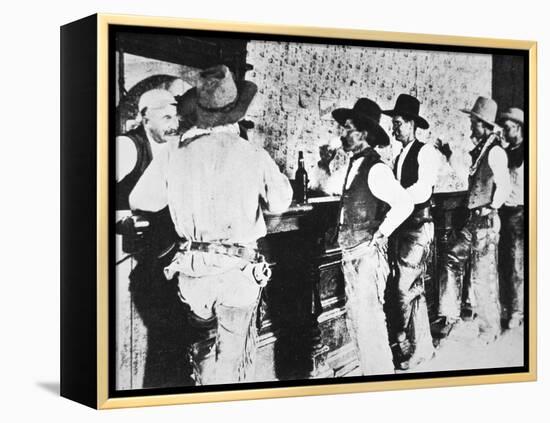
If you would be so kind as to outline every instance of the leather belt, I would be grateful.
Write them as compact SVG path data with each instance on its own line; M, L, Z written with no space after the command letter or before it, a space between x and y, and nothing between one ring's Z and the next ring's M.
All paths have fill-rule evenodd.
M402 229L411 229L418 228L425 223L429 222L433 222L433 220L431 212L431 208L429 206L425 206L421 208L415 208L409 217L405 220L401 226Z
M240 258L252 262L258 262L263 260L263 255L255 248L246 245L225 243L211 242L185 241L181 241L179 244L179 250L183 252L188 251L196 251L219 254Z
M522 205L513 206L503 205L500 209L501 211L506 212L510 212L510 213L522 211L524 210L524 206Z

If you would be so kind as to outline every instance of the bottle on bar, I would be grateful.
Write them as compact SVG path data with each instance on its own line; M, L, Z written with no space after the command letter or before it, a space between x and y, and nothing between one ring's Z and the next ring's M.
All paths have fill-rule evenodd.
M304 161L303 152L299 150L298 167L295 176L295 199L296 203L300 204L308 202L307 201L308 175L304 165Z

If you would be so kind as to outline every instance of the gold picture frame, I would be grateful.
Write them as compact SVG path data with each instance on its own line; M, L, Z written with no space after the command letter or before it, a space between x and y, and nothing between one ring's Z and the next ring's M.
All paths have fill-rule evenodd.
M71 268L62 273L62 395L98 409L224 401L391 390L515 382L535 381L537 377L537 269L536 265L537 237L537 42L525 41L377 31L243 23L189 19L97 14L87 20L86 29L82 31L85 42L93 42L89 47L83 44L79 47L63 40L63 36L77 38L84 21L69 24L62 29L62 82L64 75L68 84L71 79L79 80L67 66L74 64L77 48L95 48L93 63L97 69L88 69L95 78L95 90L89 98L95 97L95 144L90 150L95 156L94 175L87 173L86 180L95 186L95 192L87 192L91 204L95 204L95 209L87 211L92 221L78 223L95 229L94 239L87 239L95 246L88 257L89 272L95 283L91 291L95 294L87 317L81 317L93 333L80 334L75 326L75 309L67 305L77 294L69 279L77 271ZM513 50L525 53L529 72L525 77L528 113L529 155L528 190L529 194L528 293L527 303L529 308L526 342L528 353L526 370L510 373L463 376L408 378L396 380L336 383L312 385L243 389L123 396L112 397L109 392L109 378L112 371L109 360L110 306L113 300L109 296L111 280L109 256L110 186L109 173L113 168L109 161L110 117L110 95L109 30L111 26L169 29L195 30L256 35L330 39L384 43L399 43L454 48L458 47ZM81 159L69 145L72 129L67 129L62 136L62 163ZM62 169L62 195L68 203L72 202L71 190L63 185L66 177L79 178L77 166L69 164ZM77 100L71 100L68 85L62 92L62 101L65 93L67 109L62 108L62 126L71 127L72 114L68 109ZM68 208L61 220L66 231L78 231L75 219ZM95 352L78 360L71 359L80 350L72 344L89 345L92 341ZM71 266L70 240L62 237L62 248L65 266ZM95 377L84 375L79 383L76 371L83 366L92 366Z

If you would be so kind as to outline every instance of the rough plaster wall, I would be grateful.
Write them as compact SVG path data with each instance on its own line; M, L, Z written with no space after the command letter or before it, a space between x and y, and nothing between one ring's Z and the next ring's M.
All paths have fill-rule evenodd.
M259 41L251 41L248 45L247 61L255 67L246 76L258 85L258 93L249 110L249 117L257 123L251 139L265 147L289 176L293 177L297 164L298 151L303 149L307 167L312 168L318 162L318 147L328 142L338 143L336 127L330 113L335 107L352 107L357 98L365 96L377 101L383 109L392 108L398 93L409 93L418 97L422 103L420 112L431 124L430 130L418 130L419 139L433 143L438 137L449 142L455 156L452 161L453 169L445 162L442 166L436 192L465 190L467 181L469 138L469 119L458 109L472 106L478 95L491 96L492 56L484 55L359 47ZM397 156L401 144L393 143L386 153L388 158ZM391 119L383 115L382 124L391 135Z

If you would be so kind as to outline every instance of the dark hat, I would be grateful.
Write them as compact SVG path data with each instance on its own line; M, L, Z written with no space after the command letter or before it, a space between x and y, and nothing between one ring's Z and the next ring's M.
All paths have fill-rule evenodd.
M225 125L238 122L245 114L251 102L257 91L257 86L249 81L235 81L231 72L226 65L219 65L202 71L196 87L189 90L179 99L178 110L183 117L193 115L194 124L200 128L206 128Z
M400 116L408 120L415 120L416 126L422 129L426 129L429 128L429 124L423 117L419 116L420 102L416 97L406 94L400 94L397 99L394 109L390 110L384 110L382 113L392 117L396 116Z
M367 98L359 98L352 109L344 108L335 109L332 113L333 118L341 125L344 126L347 120L351 119L358 130L366 130L376 139L376 145L385 146L389 145L390 141L388 136L384 129L380 125L381 110L377 103Z

